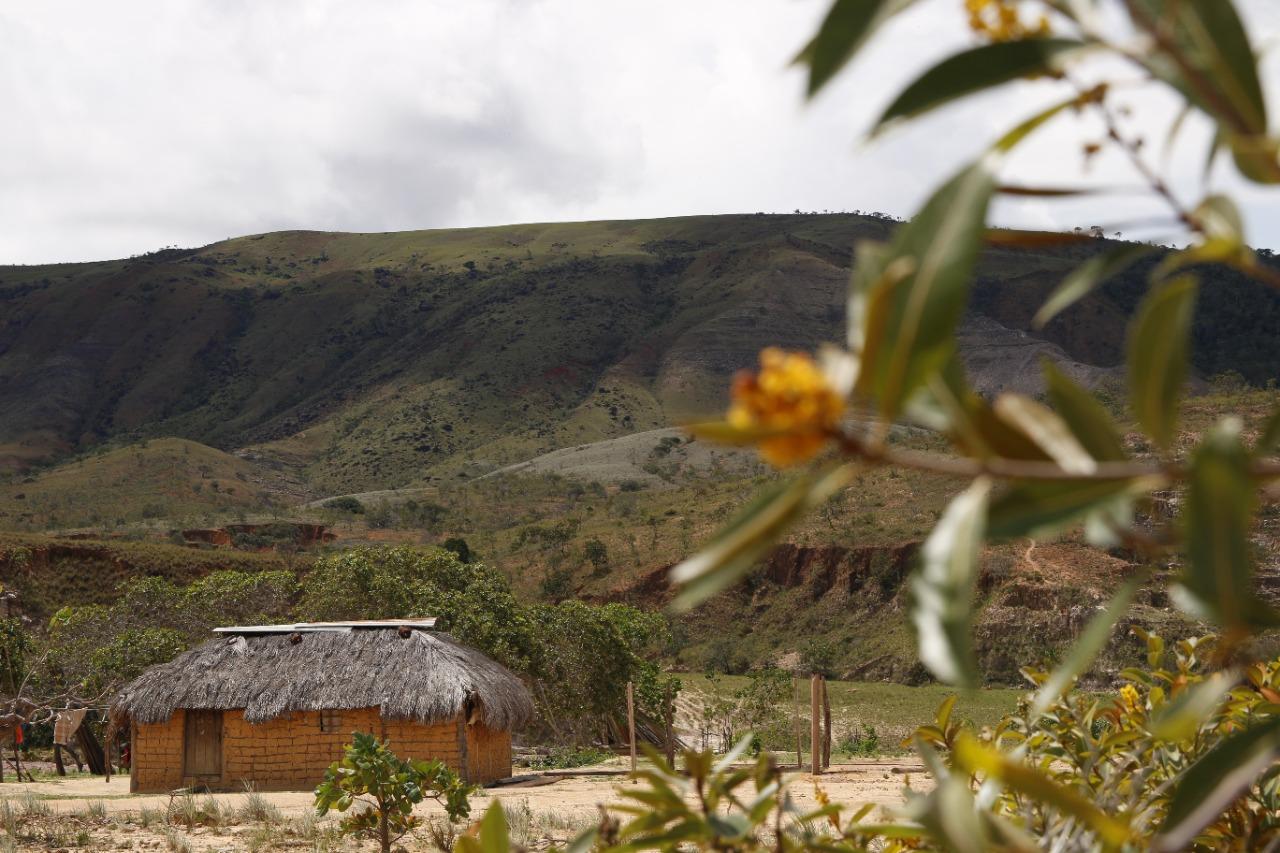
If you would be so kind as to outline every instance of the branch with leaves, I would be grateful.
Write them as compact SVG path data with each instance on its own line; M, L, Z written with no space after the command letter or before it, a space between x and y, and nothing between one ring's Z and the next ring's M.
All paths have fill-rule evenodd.
M859 244L849 292L846 341L816 355L764 349L759 371L738 377L726 421L692 427L702 438L757 446L767 462L804 469L762 495L700 552L673 568L677 608L692 608L741 578L796 521L870 466L899 466L970 481L946 509L926 542L911 588L920 659L939 679L970 687L981 681L970 638L981 551L987 540L1050 536L1081 526L1093 545L1135 544L1172 551L1179 565L1170 596L1185 613L1220 626L1217 662L1231 663L1256 633L1280 625L1280 614L1255 590L1253 532L1260 485L1279 476L1280 412L1273 414L1254 443L1247 443L1240 419L1226 416L1187 451L1180 431L1179 410L1189 371L1192 323L1201 297L1197 266L1223 263L1274 286L1280 277L1246 245L1243 215L1228 194L1206 190L1195 204L1184 203L1144 155L1146 140L1123 131L1116 93L1162 89L1186 105L1168 135L1171 144L1188 114L1200 114L1215 127L1203 158L1209 166L1225 151L1242 177L1260 185L1280 184L1280 139L1271 132L1256 51L1231 0L964 0L977 45L946 58L904 88L870 129L873 137L950 104L1021 79L1070 90L1068 96L1016 124L936 190L888 242ZM1047 237L990 230L987 221L992 200L1002 194L1058 199L1096 192L1096 188L1014 186L1000 177L1007 159L1048 124L1085 111L1100 116L1105 137L1082 142L1086 160L1108 144L1120 150L1151 197L1170 211L1186 247L1170 250L1134 243L1114 245L1084 261L1053 290L1033 320L1040 327L1140 260L1160 254L1129 328L1126 354L1129 413L1155 453L1135 455L1103 402L1052 364L1045 364L1045 402L1009 392L985 400L970 387L956 353L956 336L983 246L997 236L1001 245L1037 245ZM835 0L816 35L798 56L815 96L898 14L927 0ZM1136 580L1128 582L1049 681L1058 695L1089 668L1133 596ZM1257 748L1259 773L1280 754L1280 741L1269 735L1280 706L1263 705L1239 731L1226 732L1223 750ZM1011 790L1027 771L1018 752L991 752L961 748L990 791ZM1164 530L1150 531L1137 521L1154 491L1182 489L1182 515ZM952 454L924 453L901 446L890 437L900 423L926 427L948 438ZM1235 780L1226 771L1197 778L1198 793L1213 803ZM1201 808L1178 830L1190 840L1217 816ZM1094 828L1108 846L1120 835L1106 821ZM1113 79L1112 69L1137 67L1140 81ZM1052 780L1032 796L1065 796ZM1207 719L1217 706L1196 706Z

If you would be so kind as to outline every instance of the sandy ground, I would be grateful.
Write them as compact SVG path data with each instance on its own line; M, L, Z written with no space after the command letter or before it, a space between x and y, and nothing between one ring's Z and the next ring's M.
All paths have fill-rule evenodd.
M101 777L79 776L21 784L8 782L0 786L0 797L15 800L34 797L44 800L52 811L82 811L98 800L108 813L146 809L165 810L172 799L167 795L131 795L128 790L129 778L116 775L107 783ZM638 784L626 780L625 776L553 776L556 782L531 787L513 786L480 790L472 801L485 808L493 798L502 801L525 800L533 810L554 810L566 815L587 819L597 814L597 804L619 801L619 789ZM902 802L903 781L910 776L913 787L921 787L923 769L916 762L886 759L849 765L834 765L817 780L833 801L856 805L871 802L890 805ZM311 808L314 799L310 792L273 792L260 795L287 816L296 816ZM812 801L814 776L804 773L796 777L793 793L800 801ZM229 808L239 808L246 796L238 792L207 795Z
M248 799L244 793L222 793L196 796L200 804L211 798L221 806L225 819L217 826L171 826L158 817L172 808L169 795L129 795L127 777L114 777L109 784L99 777L77 776L62 779L0 784L0 794L18 814L32 814L22 849L106 849L129 850L176 849L172 838L179 833L192 851L280 850L297 849L365 850L330 838L329 844L318 844L314 824L309 836L295 828L308 822L313 799L309 792L275 792L260 795L283 816L273 836L270 829L241 816ZM494 799L501 801L514 822L523 821L526 842L538 847L563 842L599 817L599 804L620 802L620 791L638 784L620 776L554 776L555 782L533 786L514 786L481 790L472 800L473 816L480 816ZM916 761L906 759L869 761L834 766L816 780L831 800L855 807L870 802L891 806L901 803L906 782L918 790L931 786ZM815 802L814 777L798 773L792 786L793 796L803 804ZM409 851L434 849L427 839L406 839L404 845ZM441 813L432 803L421 808L424 816ZM152 822L139 822L145 809L152 813ZM320 835L333 824L326 820L319 824Z

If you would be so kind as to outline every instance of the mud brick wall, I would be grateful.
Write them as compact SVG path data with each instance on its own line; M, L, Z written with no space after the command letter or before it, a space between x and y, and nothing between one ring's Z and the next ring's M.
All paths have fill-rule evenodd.
M223 787L237 789L251 783L259 791L310 790L321 782L329 765L340 758L354 731L380 733L380 719L377 708L337 711L337 724L332 731L321 731L320 712L297 712L256 724L245 721L242 711L228 711L223 714Z
M485 783L511 775L511 734L490 729L476 722L463 732L457 719L426 725L407 720L382 719L377 708L339 711L334 731L322 731L320 712L297 712L257 724L246 722L242 710L223 712L221 789L238 791L248 784L261 791L310 790L320 783L330 763L339 760L354 731L370 732L389 741L390 747L399 757L442 761L474 783ZM180 710L166 723L134 727L132 790L143 792L166 791L183 786L184 714Z
M164 791L182 787L185 712L179 710L166 722L155 724L135 725L132 729L131 768L130 791Z
M383 723L384 736L393 752L401 758L409 759L442 761L456 771L461 772L459 726L456 719L427 726L411 720L387 719Z

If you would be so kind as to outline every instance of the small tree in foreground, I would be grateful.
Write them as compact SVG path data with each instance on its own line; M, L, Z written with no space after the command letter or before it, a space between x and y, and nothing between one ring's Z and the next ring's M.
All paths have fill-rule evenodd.
M412 808L428 797L441 804L452 821L469 815L468 795L474 790L442 762L401 759L393 753L386 742L381 742L370 733L353 733L353 742L347 746L342 760L331 765L326 772L324 781L314 790L317 815L324 816L331 808L343 813L358 803L365 807L343 818L340 825L344 833L378 839L382 853L389 853L392 844L418 825Z

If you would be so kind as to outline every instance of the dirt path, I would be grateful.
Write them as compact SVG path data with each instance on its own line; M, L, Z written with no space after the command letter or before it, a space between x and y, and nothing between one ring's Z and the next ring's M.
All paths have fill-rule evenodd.
M271 792L259 796L280 814L266 820L245 814L249 799L244 792L198 795L186 805L207 814L211 800L219 817L202 825L182 825L183 802L164 795L129 795L127 777L114 777L108 785L101 777L75 776L32 783L0 785L0 797L17 817L21 833L18 849L81 847L141 851L183 848L198 853L245 850L295 850L300 848L363 851L367 846L340 841L333 835L334 819L314 820L311 792ZM552 843L562 844L599 818L598 805L620 802L622 791L637 784L620 775L555 776L550 784L484 789L472 799L473 816L479 816L495 799L503 803L517 840L529 847L543 848ZM856 807L869 802L892 806L902 802L905 783L919 790L932 786L915 760L875 760L835 766L816 780L804 773L795 776L791 792L802 806L815 803L815 780L832 801ZM407 850L434 850L430 842L421 837L405 840ZM424 817L442 813L433 803L419 808ZM165 822L172 802L174 821ZM331 840L322 845L315 841L324 836Z
M36 798L46 803L51 810L61 812L82 812L98 802L107 813L139 812L143 809L164 810L171 804L169 795L130 795L128 777L115 776L108 785L101 777L74 776L60 779L18 784L10 782L0 785L0 798L18 800ZM618 802L620 789L636 783L626 781L624 776L557 776L555 783L530 787L517 786L480 790L474 801L486 807L491 800L526 801L532 810L554 810L567 816L588 819L596 815L598 803ZM855 805L867 802L894 804L902 802L902 788L907 777L916 788L929 784L915 761L885 759L849 765L835 765L817 781L834 801ZM313 798L310 792L273 792L260 795L287 816L296 816L311 809ZM805 802L813 799L812 776L801 774L793 788L797 798ZM241 808L245 800L244 793L218 793L207 795L229 809Z

